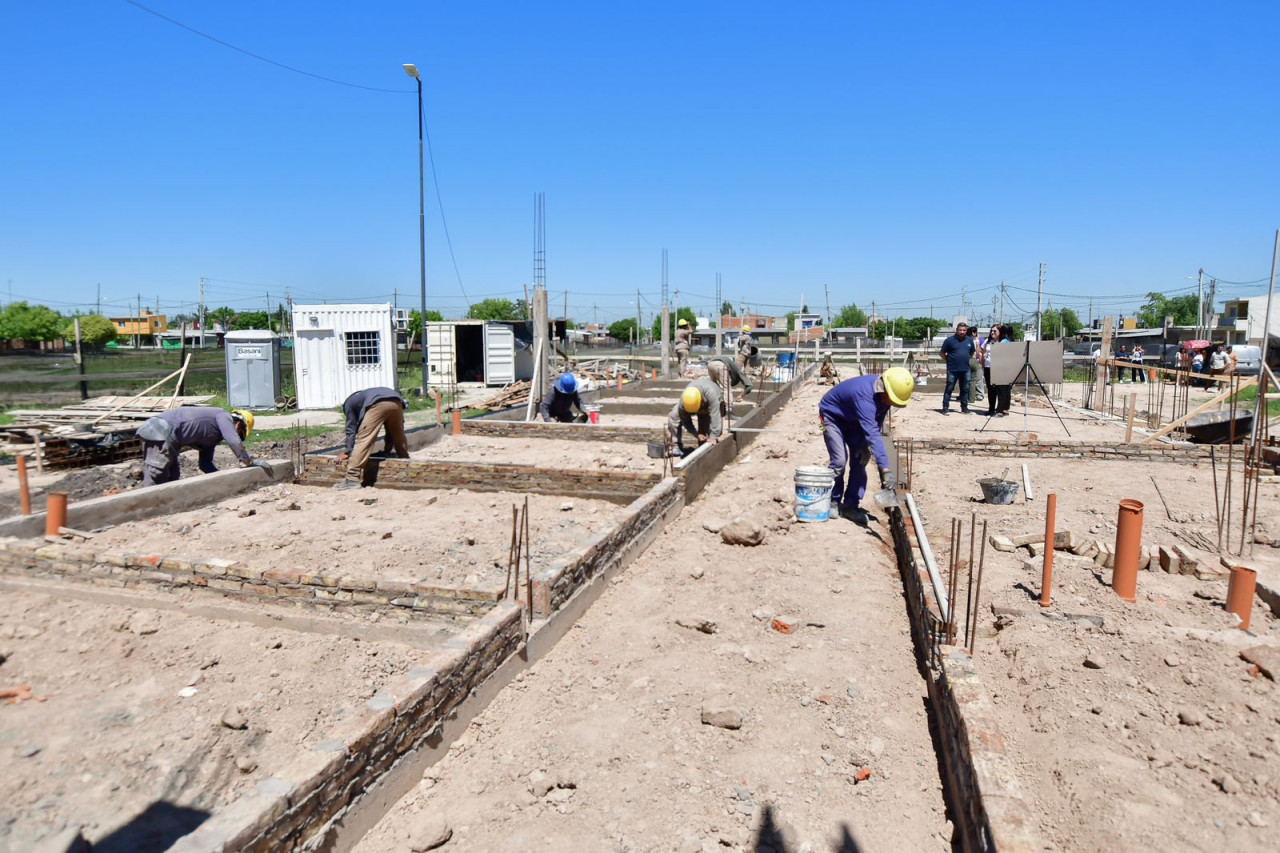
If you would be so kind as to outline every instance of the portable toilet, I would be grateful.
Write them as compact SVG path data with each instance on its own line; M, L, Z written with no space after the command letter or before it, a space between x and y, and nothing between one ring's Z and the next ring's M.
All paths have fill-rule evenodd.
M274 332L262 330L227 331L224 341L226 360L226 380L228 404L231 408L272 409L281 391L280 340Z

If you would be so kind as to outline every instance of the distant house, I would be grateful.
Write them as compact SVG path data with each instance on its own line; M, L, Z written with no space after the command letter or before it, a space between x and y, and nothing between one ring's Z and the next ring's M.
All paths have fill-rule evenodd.
M168 330L166 315L155 314L145 309L138 315L115 316L108 318L115 328L118 340L132 340L137 337L139 345L154 345L158 343L156 336Z
M1268 297L1266 295L1225 301L1223 313L1219 316L1217 330L1222 332L1226 343L1261 346L1267 310ZM1280 303L1272 306L1269 330L1272 334L1280 333Z

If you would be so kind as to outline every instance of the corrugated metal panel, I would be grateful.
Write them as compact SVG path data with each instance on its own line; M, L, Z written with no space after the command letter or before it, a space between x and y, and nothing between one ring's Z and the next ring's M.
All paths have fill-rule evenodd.
M499 324L485 324L485 374L486 384L492 386L509 384L515 380L514 348L514 332L511 327Z
M372 387L397 387L395 337L392 325L392 307L390 303L374 304L295 305L293 313L295 376L299 409L323 409L341 405L352 392Z
M428 323L426 335L429 373L428 383L432 386L449 386L455 383L455 324L444 322L437 323Z

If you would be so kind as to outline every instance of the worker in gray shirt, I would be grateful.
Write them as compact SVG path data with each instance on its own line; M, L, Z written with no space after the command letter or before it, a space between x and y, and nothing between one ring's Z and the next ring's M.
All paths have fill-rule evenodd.
M362 487L365 467L380 433L385 429L387 441L399 458L409 457L404 426L404 410L407 405L402 397L392 388L376 387L355 392L342 404L346 421L346 436L344 452L338 456L341 461L348 461L345 477L333 487L338 490L357 489Z
M670 413L667 426L669 445L683 456L685 452L682 442L682 434L685 430L697 436L698 446L708 442L715 445L722 431L723 398L718 384L708 378L700 378L690 383L682 393L681 400L674 405Z
M162 413L145 421L136 433L144 444L143 487L179 480L180 476L179 454L184 447L198 448L198 467L203 474L218 471L213 461L215 446L224 441L239 460L242 468L255 464L265 468L267 463L254 463L244 447L243 441L253 429L253 414L245 410L236 410L229 413L219 408L203 406L185 406Z

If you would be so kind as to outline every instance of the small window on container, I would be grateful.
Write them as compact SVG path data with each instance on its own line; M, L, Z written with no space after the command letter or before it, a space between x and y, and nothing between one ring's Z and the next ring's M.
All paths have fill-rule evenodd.
M380 365L380 331L375 331L345 332L346 361L349 366L362 365Z

